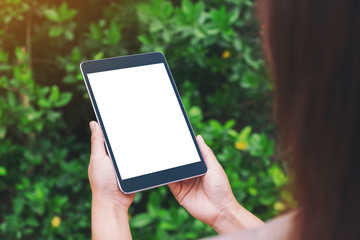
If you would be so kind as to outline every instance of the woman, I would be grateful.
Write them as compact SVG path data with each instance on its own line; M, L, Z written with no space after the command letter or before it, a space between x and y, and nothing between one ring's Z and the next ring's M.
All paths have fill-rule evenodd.
M265 224L237 203L232 193L226 176L211 150L199 135L197 139L209 171L205 176L168 185L172 192L181 205L195 217L214 228L219 234L228 233L219 237L225 239L360 239L360 230L357 219L360 214L360 161L359 154L360 128L360 0L329 0L325 1L303 0L262 0L258 9L259 19L264 26L262 35L264 49L275 84L274 99L275 119L284 156L288 161L289 171L293 180L291 184L294 196L299 204L296 209ZM128 222L127 211L135 195L124 195L118 189L111 162L106 154L102 132L96 122L91 122L92 138L92 149L89 170L89 177L93 195L92 206L92 231L94 239L122 239L131 238Z

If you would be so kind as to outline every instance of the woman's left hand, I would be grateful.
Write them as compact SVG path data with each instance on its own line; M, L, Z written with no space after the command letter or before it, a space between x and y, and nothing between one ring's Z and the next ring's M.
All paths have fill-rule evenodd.
M92 233L93 239L131 239L131 236L128 221L128 209L133 201L136 194L125 194L121 192L117 184L117 181L113 164L106 151L104 139L102 131L98 123L94 121L89 123L91 131L91 150L90 163L88 168L88 172L92 193Z

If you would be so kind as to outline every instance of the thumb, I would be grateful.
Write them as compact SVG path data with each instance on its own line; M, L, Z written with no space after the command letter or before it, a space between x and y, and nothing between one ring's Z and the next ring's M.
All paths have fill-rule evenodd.
M101 158L107 155L107 153L105 147L103 134L101 129L98 123L94 121L91 121L89 124L91 131L91 156L96 159Z
M196 137L200 148L201 153L204 159L206 165L208 169L215 169L220 167L221 169L221 165L219 163L210 147L207 145L201 135L199 135Z

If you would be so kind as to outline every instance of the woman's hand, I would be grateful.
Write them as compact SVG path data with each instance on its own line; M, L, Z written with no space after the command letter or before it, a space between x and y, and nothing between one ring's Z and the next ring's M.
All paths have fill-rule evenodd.
M125 209L128 209L132 202L134 198L135 194L125 194L121 192L118 186L114 168L113 164L106 151L104 139L102 131L98 123L93 121L89 123L92 132L91 139L91 151L90 162L88 170L89 179L92 191L92 195L117 205Z
M120 191L117 182L113 165L106 151L103 134L101 129L97 122L93 121L89 123L92 134L91 135L91 151L90 162L88 170L89 179L92 191L92 239L131 239L131 235L128 220L128 209L133 201L135 194L125 194Z
M232 192L229 182L225 173L212 151L206 144L201 136L198 136L197 139L199 146L207 167L207 173L203 176L175 183L169 184L170 189L178 201L191 215L210 226L219 233L224 233L233 231L239 229L251 228L261 225L262 221L249 212L237 202Z

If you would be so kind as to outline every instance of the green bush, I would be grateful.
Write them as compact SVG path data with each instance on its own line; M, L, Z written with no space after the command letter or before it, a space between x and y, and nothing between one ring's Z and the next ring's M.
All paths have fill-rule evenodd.
M259 27L254 18L253 2L249 0L205 1L165 1L161 0L108 2L95 0L86 3L73 1L56 1L49 3L38 0L6 0L0 11L0 127L0 239L88 239L90 235L90 221L91 193L87 178L87 167L90 152L88 122L94 118L78 64L84 60L153 51L162 51L166 56L195 132L201 134L214 151L228 176L234 193L239 202L262 219L266 220L278 214L284 207L284 200L289 200L289 194L282 188L288 181L283 169L274 156L273 125L271 121L271 100L269 96L271 85L267 80L264 63L258 38ZM167 187L163 187L138 193L130 210L130 223L134 239L193 239L216 234L211 228L192 218L175 200Z

